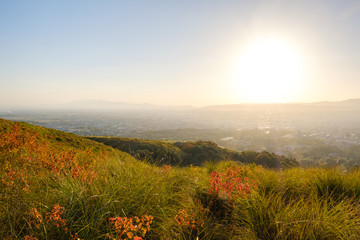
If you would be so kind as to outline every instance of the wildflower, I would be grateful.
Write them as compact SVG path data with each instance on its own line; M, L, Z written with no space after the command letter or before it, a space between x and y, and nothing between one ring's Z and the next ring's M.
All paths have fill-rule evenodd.
M39 228L41 223L42 223L42 217L41 215L36 208L32 208L30 211L30 216L31 220L29 222L30 225L34 225L37 228Z
M140 217L140 218L136 216L134 217L113 217L109 218L110 223L112 227L116 234L115 238L120 239L142 239L150 229L150 226L152 222L153 218L152 216L144 215ZM114 237L109 234L105 235L110 238L114 239ZM141 235L142 237L138 236Z
M175 217L175 221L179 226L183 228L187 228L200 231L198 230L204 225L204 221L198 217L194 214L189 214L186 209L180 209L178 213Z
M73 234L75 235L71 234L71 240L83 240L85 239L81 239L78 235L78 233Z
M161 172L162 170L163 174L167 174L171 169L171 166L169 165L164 165L163 164Z
M209 174L209 192L214 195L219 196L221 193L227 200L231 201L236 198L245 196L249 194L253 189L257 187L256 185L256 181L250 179L245 176L243 178L244 172L241 168L237 168L233 169L227 168L225 173L217 172L219 171L214 171Z
M60 207L60 205L59 204L55 204L52 209L51 212L46 213L45 220L46 218L46 223L50 223L54 224L58 229L61 226L65 226L66 224L66 220L64 219L62 219L61 215L64 213L65 209L64 207Z
M38 240L38 238L32 236L26 235L25 237L24 235L24 240Z

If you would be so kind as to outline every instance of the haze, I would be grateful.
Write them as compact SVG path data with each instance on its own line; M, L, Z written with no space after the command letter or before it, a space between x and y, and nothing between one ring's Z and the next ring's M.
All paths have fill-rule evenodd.
M99 99L108 101L165 105L189 105L198 106L255 102L300 102L335 101L360 97L360 44L360 5L358 1L0 1L0 106L53 106L83 99Z

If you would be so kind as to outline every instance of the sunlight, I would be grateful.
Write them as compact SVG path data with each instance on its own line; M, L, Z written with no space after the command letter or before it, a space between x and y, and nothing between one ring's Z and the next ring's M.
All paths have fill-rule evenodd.
M298 93L301 86L302 76L302 64L300 56L296 49L286 42L277 39L269 38L251 44L241 55L236 67L236 75L234 81L234 88L242 94L241 98L249 102L284 102L293 101Z

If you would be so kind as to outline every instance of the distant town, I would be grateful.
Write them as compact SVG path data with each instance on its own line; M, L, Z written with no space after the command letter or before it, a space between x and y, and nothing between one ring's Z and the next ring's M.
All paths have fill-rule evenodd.
M265 150L306 161L319 162L331 162L352 161L353 165L360 162L360 133L360 100L349 100L342 102L330 102L307 104L282 104L232 105L216 106L201 108L157 108L146 106L139 107L103 108L76 108L49 110L4 109L0 111L0 118L17 121L22 121L83 136L112 136L171 141L187 141L208 140L237 151L248 150L258 151Z

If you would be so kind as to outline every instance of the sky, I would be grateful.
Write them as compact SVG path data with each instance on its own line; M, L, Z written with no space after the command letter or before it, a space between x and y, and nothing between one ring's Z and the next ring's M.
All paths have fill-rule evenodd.
M256 102L301 102L336 101L360 97L360 1L311 0L287 1L196 0L166 1L162 0L114 1L76 0L49 1L1 0L0 5L0 106L52 106L82 99L94 99L135 103L146 103L160 105L188 105L199 106Z

